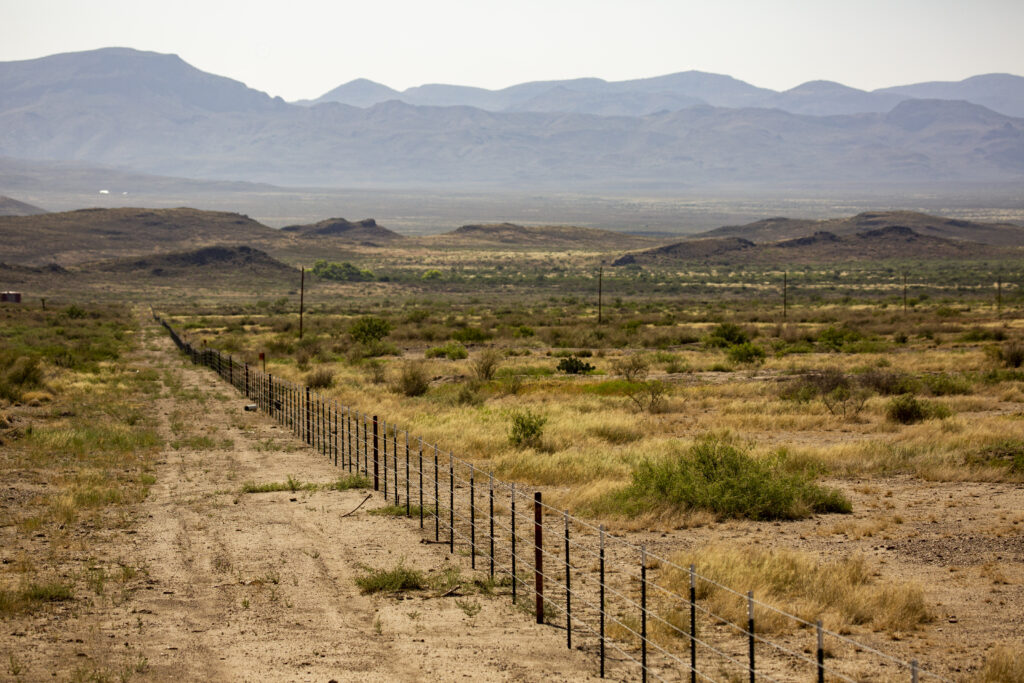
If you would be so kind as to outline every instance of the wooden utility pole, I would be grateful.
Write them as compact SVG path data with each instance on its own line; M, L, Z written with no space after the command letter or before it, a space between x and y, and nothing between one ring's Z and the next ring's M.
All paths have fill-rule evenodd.
M1001 300L1001 270L997 276L997 316L1001 316L1002 301Z
M303 336L303 326L304 304L304 267L300 268L301 273L300 278L300 298L299 321L299 339L301 340Z
M784 271L783 280L783 294L784 316L784 320L787 320L788 314L788 271Z
M903 274L903 311L905 315L907 312L907 274L905 271Z

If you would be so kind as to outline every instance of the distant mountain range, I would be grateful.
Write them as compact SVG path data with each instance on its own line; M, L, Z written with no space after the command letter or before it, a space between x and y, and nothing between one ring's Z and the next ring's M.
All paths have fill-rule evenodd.
M792 113L822 116L888 112L899 103L909 99L966 100L1012 117L1024 117L1024 77L1005 74L986 74L955 82L930 82L865 91L829 81L811 81L782 92L757 87L729 76L695 71L689 71L651 78L614 82L594 78L524 83L497 90L442 84L423 85L399 91L366 79L357 79L339 86L316 99L298 102L307 105L335 102L363 108L394 100L417 106L468 106L494 112L556 112L590 114L605 116L641 116L699 105L728 108L774 108Z
M1024 179L1024 118L1024 78L1007 75L980 76L957 83L927 83L867 92L828 82L811 82L782 93L758 88L726 76L694 72L616 83L593 79L528 83L496 91L443 85L420 86L400 93L365 80L344 84L310 104L290 104L232 80L199 71L173 55L110 48L0 64L0 156L37 161L65 160L107 165L152 174L301 186L559 187L632 190L637 187L782 186L845 187L849 182L880 187L941 182L1014 183Z

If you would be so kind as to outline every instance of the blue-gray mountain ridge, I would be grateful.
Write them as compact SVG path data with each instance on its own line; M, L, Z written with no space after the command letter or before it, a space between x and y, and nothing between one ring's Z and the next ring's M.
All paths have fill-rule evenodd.
M176 56L113 48L0 64L0 156L28 160L72 160L173 176L312 186L579 187L630 190L639 186L676 187L730 186L743 187L801 186L818 188L947 182L1016 183L1024 179L1024 119L992 110L979 101L1012 109L1024 99L1024 79L1016 76L984 75L955 84L922 84L869 93L818 81L782 93L761 89L726 76L694 72L616 83L592 79L524 84L498 91L426 85L397 94L369 81L356 81L332 92L353 102L287 103L233 80L196 70ZM955 96L959 87L978 101L913 98L914 92Z

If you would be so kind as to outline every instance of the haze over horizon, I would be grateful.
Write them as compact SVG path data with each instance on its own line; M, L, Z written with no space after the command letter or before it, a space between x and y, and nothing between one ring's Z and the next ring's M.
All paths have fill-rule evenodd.
M867 90L933 80L952 81L983 73L1024 73L1024 46L1014 33L1024 22L1024 4L1007 0L972 2L909 0L894 3L872 0L847 6L798 0L767 4L748 0L734 0L695 7L659 0L598 3L574 0L551 3L527 0L512 6L444 0L427 5L403 0L354 6L295 0L283 14L277 4L185 0L172 6L146 2L46 0L35 4L0 0L5 20L0 26L0 62L113 46L176 54L199 69L227 76L286 100L313 99L348 81L363 77L399 90L434 82L497 89L528 81L588 77L617 81L695 70L728 75L760 87L783 91L812 80L828 80Z

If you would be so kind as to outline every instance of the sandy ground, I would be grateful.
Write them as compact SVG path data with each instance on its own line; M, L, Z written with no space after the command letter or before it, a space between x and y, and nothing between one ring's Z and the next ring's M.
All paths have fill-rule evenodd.
M176 396L163 397L155 408L168 444L174 439L170 424L186 408L190 433L211 435L220 447L197 450L167 448L161 455L151 493L123 529L91 533L81 539L80 560L115 573L122 564L139 570L117 590L4 622L0 653L17 655L18 677L0 665L0 674L19 680L268 680L303 681L388 680L584 680L598 677L592 639L578 638L582 650L567 651L561 628L535 625L529 614L512 607L504 589L494 596L480 594L467 582L463 589L445 597L432 590L387 596L362 596L353 581L366 567L391 568L402 562L435 576L458 564L464 577L472 576L465 555L448 556L445 546L424 544L415 522L367 514L384 501L375 495L353 513L369 494L361 490L241 494L243 482L331 482L342 472L264 416L242 410L246 401L209 371L186 364L158 328L148 324L137 365L169 369L182 385ZM936 620L911 633L887 635L861 630L851 635L894 656L919 659L928 669L954 680L968 680L996 643L1024 644L1024 488L1011 484L922 482L908 477L832 481L852 498L855 512L786 523L725 522L696 528L627 533L628 539L661 556L720 542L806 550L824 559L860 554L867 556L881 581L914 581L923 585ZM859 679L910 680L865 658ZM800 649L807 634L803 632L780 640ZM619 666L613 675L639 678L638 672ZM30 539L35 552L46 552L46 539Z
M189 403L190 432L216 434L219 441L230 439L230 447L208 450L166 449L159 459L154 487L126 529L86 538L79 555L112 573L122 565L140 569L119 591L109 589L84 604L79 601L4 622L0 650L5 656L0 676L18 680L225 680L253 681L586 680L597 677L596 663L579 652L569 652L558 629L534 625L528 614L512 607L507 596L479 594L469 585L445 597L427 589L396 596L361 595L353 579L366 567L393 568L399 561L433 575L463 561L440 547L422 544L416 524L366 513L384 503L378 495L350 515L370 493L362 490L240 494L243 482L283 482L291 475L305 482L329 483L341 472L260 414L242 411L246 402L209 371L186 365L159 329L147 324L146 338L160 338L137 358L138 365L167 367L180 378L183 390L203 399ZM164 435L171 440L169 423L177 398L161 398L157 409Z

